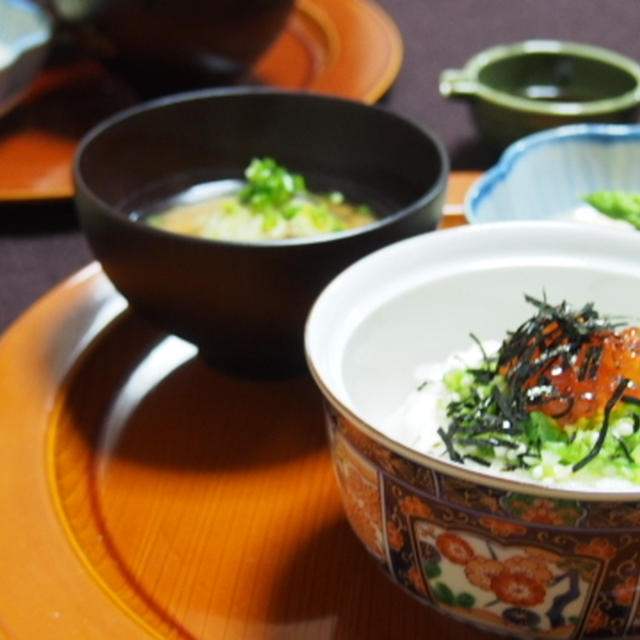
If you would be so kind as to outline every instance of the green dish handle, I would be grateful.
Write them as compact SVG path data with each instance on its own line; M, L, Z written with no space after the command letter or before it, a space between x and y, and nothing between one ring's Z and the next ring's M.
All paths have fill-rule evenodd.
M464 70L452 69L447 69L442 72L439 79L439 90L442 96L446 98L466 98L473 97L477 94L478 88L478 83L476 79L468 76Z

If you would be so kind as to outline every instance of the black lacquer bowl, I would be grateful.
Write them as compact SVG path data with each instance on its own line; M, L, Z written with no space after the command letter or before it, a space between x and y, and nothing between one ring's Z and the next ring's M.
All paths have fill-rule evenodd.
M294 0L72 0L45 0L54 17L60 42L70 41L75 43L86 53L97 58L148 96L164 95L176 91L229 84L245 74L281 33L294 7Z
M311 304L324 285L346 266L371 251L402 238L434 229L441 217L449 164L441 142L424 127L382 108L333 97L259 89L220 89L193 92L159 99L117 114L88 133L78 148L74 164L76 203L84 231L96 256L115 285L137 311L159 327L197 344L204 359L219 369L242 376L276 378L304 371L303 326ZM152 228L131 218L130 212L199 184L217 179L240 178L251 157L271 156L294 171L304 174L312 191L341 190L351 201L368 203L382 216L375 223L355 230L308 238L257 242L214 241L180 235Z

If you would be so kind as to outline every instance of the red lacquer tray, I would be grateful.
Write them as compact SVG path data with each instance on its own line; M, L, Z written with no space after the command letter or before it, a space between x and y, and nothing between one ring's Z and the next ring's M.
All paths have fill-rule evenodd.
M382 575L351 531L343 514L326 444L320 397L309 376L273 383L239 381L211 371L195 358L191 345L156 331L129 311L95 262L53 290L18 320L0 340L0 501L3 521L0 530L0 636L5 640L133 640L346 639L430 638L487 640L491 637L445 619L409 597ZM454 206L476 173L453 176L446 227L463 221Z
M138 101L136 92L96 62L82 59L48 69L40 78L25 101L0 121L0 203L68 198L72 196L71 163L77 142L90 127L109 115ZM254 67L253 76L258 83L279 88L315 91L370 102L376 101L389 88L400 69L403 53L402 39L394 22L379 6L369 0L299 0L282 34Z

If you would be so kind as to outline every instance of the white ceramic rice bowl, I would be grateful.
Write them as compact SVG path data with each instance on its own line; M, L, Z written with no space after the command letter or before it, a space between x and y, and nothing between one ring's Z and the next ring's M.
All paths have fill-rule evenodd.
M396 243L359 261L335 278L318 298L308 318L305 337L306 355L313 376L324 397L330 449L345 512L356 535L386 574L405 591L444 614L495 633L524 638L640 637L638 585L640 532L640 491L574 490L494 477L412 450L384 431L389 417L403 403L415 384L413 373L419 363L438 360L468 345L470 331L482 339L499 338L533 314L523 295L547 296L550 303L566 300L580 305L591 300L602 313L628 316L631 322L640 318L640 235L624 231L556 222L510 222L456 228Z

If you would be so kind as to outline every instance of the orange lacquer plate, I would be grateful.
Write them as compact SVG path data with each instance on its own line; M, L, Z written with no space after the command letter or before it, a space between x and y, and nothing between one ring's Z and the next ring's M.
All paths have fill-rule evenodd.
M28 97L0 122L0 203L71 198L73 194L71 164L77 143L90 127L114 112L139 101L135 91L94 61L84 59L49 69L40 77ZM298 0L295 9L281 35L252 69L253 82L279 88L314 91L370 102L378 100L390 86L399 72L403 55L403 43L395 23L378 5L368 0Z
M326 444L320 395L308 376L272 383L241 381L218 374L198 361L192 345L156 331L130 311L95 262L54 289L22 316L0 339L0 577L0 639L5 640L254 640L345 640L431 637L446 640L464 637L487 640L491 637L447 620L405 594L380 572L348 526L342 510Z

